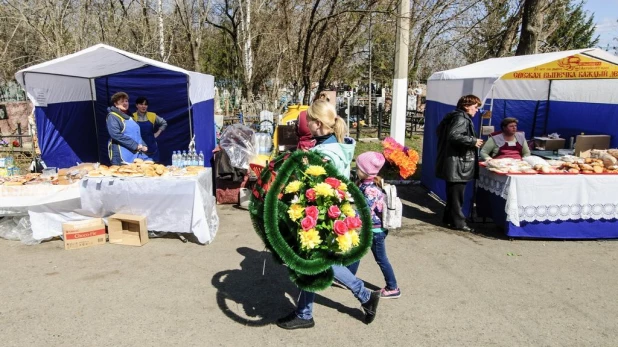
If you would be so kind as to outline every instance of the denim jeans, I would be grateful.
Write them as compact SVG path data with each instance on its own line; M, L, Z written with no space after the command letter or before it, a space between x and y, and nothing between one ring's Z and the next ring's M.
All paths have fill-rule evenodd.
M348 268L338 265L333 265L332 267L336 279L347 287L361 303L365 303L370 299L371 291L364 287L364 282L353 275ZM296 311L297 316L302 319L311 319L312 317L313 304L315 299L315 293L301 290L301 292Z
M397 283L393 269L391 265L387 256L385 243L386 233L382 232L375 233L374 231L373 237L373 241L371 249L373 255L376 262L380 268L383 274L386 284L386 290L393 290L398 288ZM354 276L357 272L360 264L360 261L354 263L349 265L348 268Z

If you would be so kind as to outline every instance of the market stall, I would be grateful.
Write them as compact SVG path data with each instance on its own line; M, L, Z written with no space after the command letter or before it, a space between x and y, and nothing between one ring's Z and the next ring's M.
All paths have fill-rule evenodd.
M422 183L441 198L445 200L445 183L435 177L435 163L437 156L437 139L435 135L438 124L446 114L454 109L458 99L463 95L474 94L484 101L483 111L491 110L491 118L484 121L478 116L473 119L478 131L484 125L499 124L504 118L514 117L519 120L518 129L525 132L527 139L554 133L560 134L562 138L569 139L583 133L587 135L609 135L611 148L618 148L618 57L599 49L583 49L570 51L492 59L454 69L435 73L428 79L425 132L423 154ZM470 212L475 194L475 182L471 182L467 187L464 212ZM559 182L564 177L556 176L549 182ZM589 178L567 178L587 182ZM514 184L512 189L522 189L522 185ZM617 180L612 176L606 180ZM554 193L554 198L560 197Z
M523 168L510 172L506 170L498 170L481 166L477 184L478 188L476 198L477 216L482 217L491 217L495 223L504 227L507 235L512 237L582 239L618 238L618 205L614 197L618 194L618 171L602 169L601 165L593 167L600 168L596 174L594 170L576 171L569 163L568 169L555 169L548 165L537 168L537 174L534 169ZM586 169L591 165L583 163Z
M214 101L214 76L193 72L127 52L101 43L78 52L20 70L15 75L16 80L21 84L35 108L35 118L42 158L48 165L63 168L73 166L77 162L92 162L109 163L107 144L109 137L105 122L111 96L118 91L128 92L131 112L137 96L146 96L150 101L151 110L167 120L168 126L158 139L162 163L171 165L171 158L173 150L186 150L194 135L196 151L206 154L206 166L210 166L210 156L215 146Z

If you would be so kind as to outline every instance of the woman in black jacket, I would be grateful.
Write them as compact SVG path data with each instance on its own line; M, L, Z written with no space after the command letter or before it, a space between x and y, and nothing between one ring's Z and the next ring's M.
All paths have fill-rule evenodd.
M457 104L457 109L447 114L437 128L438 144L438 154L436 164L436 176L446 181L446 189L447 197L443 220L446 225L460 231L475 231L466 224L466 219L462 211L464 200L464 193L467 182L478 177L478 150L484 142L476 136L472 120L481 105L481 101L476 95L467 95L460 98Z

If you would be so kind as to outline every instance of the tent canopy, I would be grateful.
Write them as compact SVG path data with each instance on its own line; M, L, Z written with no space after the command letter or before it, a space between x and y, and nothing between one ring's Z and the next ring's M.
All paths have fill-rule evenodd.
M111 95L121 90L129 94L130 111L135 112L135 100L139 95L149 98L149 110L166 119L168 127L158 139L162 162L170 164L173 150L186 150L190 140L195 135L196 150L205 152L207 166L215 145L214 112L214 76L193 72L117 49L103 44L99 44L84 50L18 71L15 76L34 105L39 144L43 158L49 166L67 167L79 162L97 162L108 163L107 146L108 135L105 122Z
M519 130L525 132L527 139L556 132L566 139L579 134L608 134L612 136L611 147L618 147L618 57L599 49L582 49L560 52L490 59L450 70L435 73L428 79L423 152L422 183L444 199L445 191L443 182L435 178L435 164L437 153L436 129L443 117L454 109L459 97L472 93L484 101L483 110L492 110L491 124L499 127L500 121L508 116L519 119ZM474 117L474 123L480 128L480 117Z

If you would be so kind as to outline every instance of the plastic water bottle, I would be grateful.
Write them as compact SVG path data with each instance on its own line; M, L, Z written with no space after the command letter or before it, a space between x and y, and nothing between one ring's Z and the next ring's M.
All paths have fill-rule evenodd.
M172 166L175 167L179 167L178 158L178 153L177 151L173 151L172 160Z
M270 137L268 134L264 134L265 144L265 153L269 156L272 150L272 142Z
M198 156L198 166L199 166L203 167L205 163L204 164L205 157L204 159L204 155L202 151L201 150Z
M189 155L187 151L183 151L183 167L186 167L190 165L189 156Z

